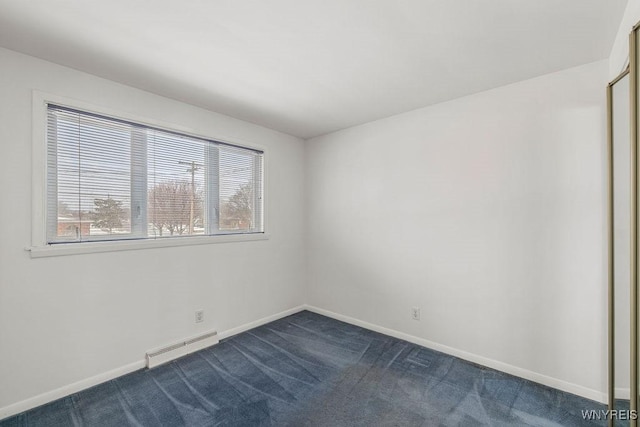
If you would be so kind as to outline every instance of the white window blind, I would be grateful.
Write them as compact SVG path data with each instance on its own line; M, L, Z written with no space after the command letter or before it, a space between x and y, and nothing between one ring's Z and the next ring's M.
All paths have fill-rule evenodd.
M258 150L218 142L60 106L47 104L47 244L132 239L152 239L190 236L263 232L263 153Z

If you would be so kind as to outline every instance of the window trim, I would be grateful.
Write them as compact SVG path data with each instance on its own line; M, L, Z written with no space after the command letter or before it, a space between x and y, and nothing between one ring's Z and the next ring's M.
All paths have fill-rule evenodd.
M96 105L83 101L39 91L33 89L32 96L32 212L31 245L27 249L33 258L52 256L152 248L173 247L207 244L265 240L269 239L268 228L268 156L266 147L221 135L204 134L188 127L140 116L130 113ZM46 134L47 124L47 107L49 103L149 126L170 132L178 132L190 136L207 140L214 140L223 143L255 150L263 152L262 165L263 170L262 191L263 204L262 209L263 232L224 234L197 236L181 236L158 239L144 239L97 241L77 243L62 243L48 244L47 239L47 138Z

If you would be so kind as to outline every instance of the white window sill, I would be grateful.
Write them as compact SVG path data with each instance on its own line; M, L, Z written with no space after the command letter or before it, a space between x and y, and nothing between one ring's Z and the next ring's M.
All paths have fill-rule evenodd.
M34 246L27 248L32 258L72 255L107 252L161 248L209 244L267 240L269 239L269 235L265 233L250 233L246 234L235 234L208 236L165 238L163 239L145 240L130 240L78 243L64 243L52 245L38 246Z

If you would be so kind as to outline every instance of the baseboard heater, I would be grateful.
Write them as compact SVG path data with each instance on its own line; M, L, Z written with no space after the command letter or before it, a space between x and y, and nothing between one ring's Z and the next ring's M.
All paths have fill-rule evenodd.
M147 368L152 368L176 359L183 356L216 344L219 342L218 336L216 331L212 331L207 333L193 337L177 343L158 349L150 351L146 353L146 362Z

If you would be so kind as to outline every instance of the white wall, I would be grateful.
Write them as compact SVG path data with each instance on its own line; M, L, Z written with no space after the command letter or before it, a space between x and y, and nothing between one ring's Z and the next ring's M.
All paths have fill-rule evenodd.
M133 366L143 360L146 350L210 329L224 331L304 304L303 178L304 146L299 139L7 50L0 49L0 201L0 368L0 418L19 408L24 400L114 370ZM26 249L31 239L31 110L32 88L77 99L111 109L187 127L200 134L263 145L268 157L268 229L270 240L32 259ZM195 326L194 310L205 309L205 322Z
M606 297L605 88L607 80L607 61L600 61L315 138L307 142L308 301L312 306L403 333L504 368L589 397L602 399L606 388ZM410 307L421 308L421 321L411 320Z

